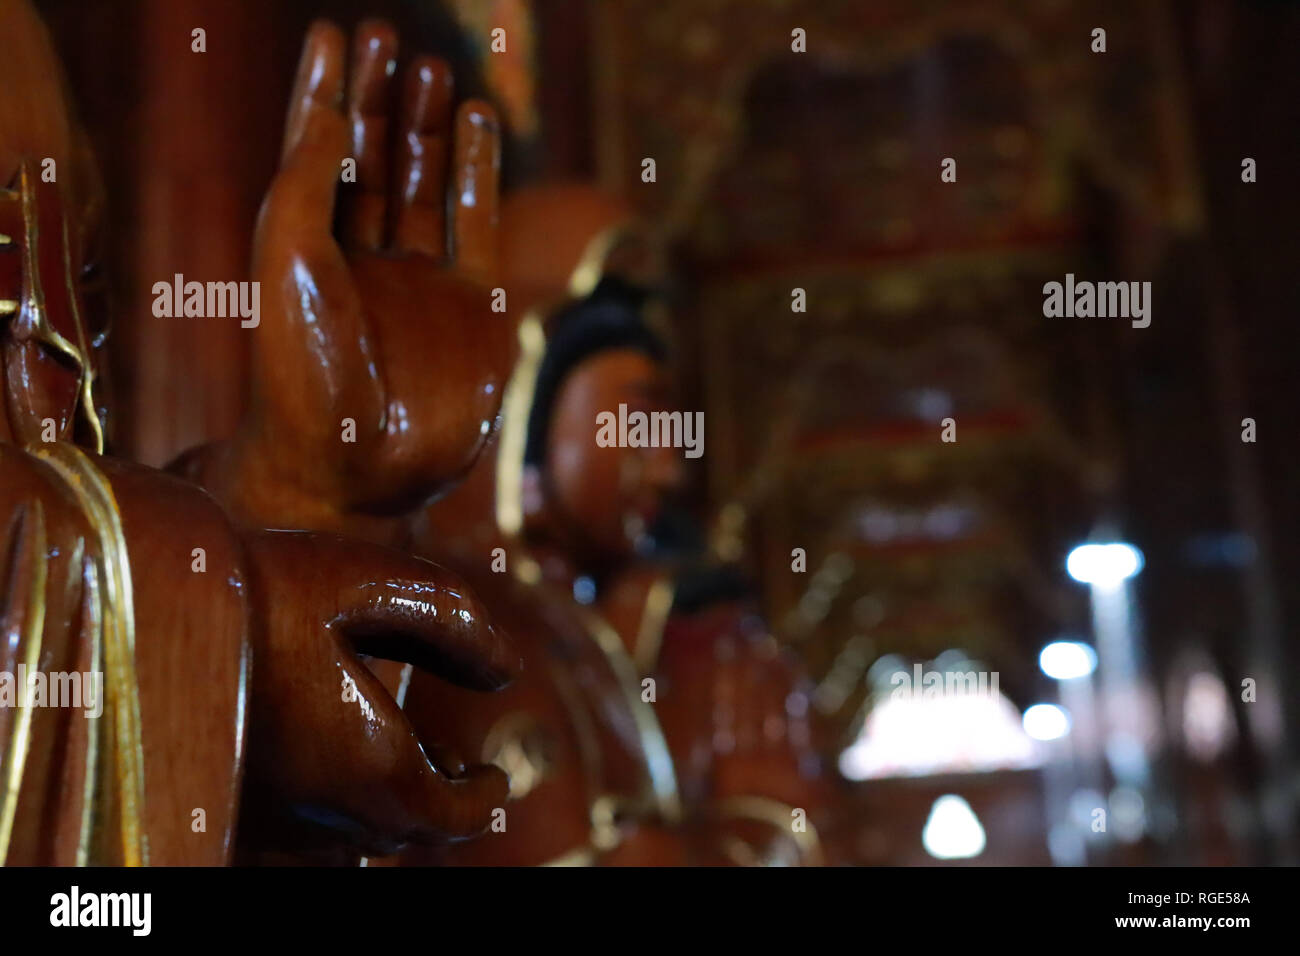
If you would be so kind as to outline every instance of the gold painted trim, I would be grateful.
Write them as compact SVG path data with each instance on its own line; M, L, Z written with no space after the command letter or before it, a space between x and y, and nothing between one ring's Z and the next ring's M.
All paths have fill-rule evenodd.
M544 867L581 867L594 866L597 860L597 853L592 847L582 846L569 851L549 861L538 865Z
M47 574L45 525L42 504L36 500L31 513L33 528L30 533L23 526L18 533L30 543L24 549L15 551L15 567L30 568L31 581L25 606L29 616L25 623L23 638L23 659L28 675L39 669L45 611L45 594ZM4 788L0 798L0 865L7 861L30 741L33 714L26 687L20 690L17 713L9 744L5 751L0 776Z
M23 273L28 279L28 301L36 340L62 354L74 364L78 372L78 392L83 411L87 414L95 445L93 450L98 454L104 453L102 426L94 409L93 392L93 376L90 354L67 340L49 322L36 254L39 247L40 233L28 164L24 162L20 168L21 207L24 226ZM65 278L78 339L84 344L86 340L76 294L71 284L70 254L67 243L67 216L63 220L63 251Z
M656 714L640 699L640 674L620 635L600 614L582 606L576 606L585 631L607 661L635 723L656 810L666 821L675 822L681 818L681 805L673 760ZM503 400L505 411L499 447L497 514L499 527L509 540L520 541L523 529L522 488L523 456L527 419L545 342L537 315L530 315L520 329L521 357ZM512 576L526 586L546 590L538 564L526 553L512 562Z
M534 713L524 710L513 710L506 713L495 721L484 736L480 754L480 762L497 766L507 774L509 786L507 800L517 801L522 799L553 775L553 763L546 751L545 738L540 746L532 746L544 733Z
M591 825L591 832L588 845L578 847L540 865L545 867L564 866L592 866L597 864L601 853L607 853L618 847L622 840L618 822L620 812L629 806L627 799L616 794L602 794L591 802L589 813Z
M510 540L522 536L524 521L523 494L524 457L526 446L528 422L546 342L540 311L532 309L521 323L517 332L520 353L503 397L502 408L502 424L497 452L496 491L496 519L499 530Z
M119 508L108 481L89 456L71 443L60 442L28 449L56 472L80 505L97 539L97 548L91 550L102 595L91 594L92 605L105 611L92 630L92 657L97 661L102 655L110 733L108 753L87 752L87 793L93 793L94 810L83 816L83 830L78 852L78 864L106 862L92 858L100 848L95 837L107 803L117 812L122 865L130 866L148 865L147 839L143 826L145 791L138 680L135 663L135 624L130 563ZM103 763L111 760L113 790L106 795Z
M567 281L564 295L558 299L533 305L524 316L517 331L519 354L502 400L502 422L496 460L496 496L495 509L498 528L509 540L522 534L524 525L523 490L524 455L526 448L528 421L547 342L546 321L556 312L585 298L596 288L615 249L628 240L642 239L653 249L655 240L642 224L633 220L609 227L590 239Z
M682 814L678 788L672 757L661 727L653 710L640 698L640 677L620 635L601 615L579 605L578 611L586 626L588 634L604 655L620 686L635 722L658 812L667 822L678 822Z
M531 307L518 328L519 355L502 400L502 420L496 464L496 516L498 528L506 540L527 549L522 540L524 531L523 477L528 425L538 377L546 348L546 319L565 306L582 300L596 288L611 254L623 240L638 234L639 226L634 222L614 226L591 238L568 280L565 298ZM656 715L640 698L640 673L618 632L599 614L581 606L577 607L588 636L605 657L629 707L638 732L655 806L661 817L673 823L681 818L682 810L672 757ZM536 561L526 554L511 562L513 577L528 586L545 588Z
M807 829L801 833L793 831L790 826L792 814L796 808L775 799L756 795L741 795L721 799L714 804L715 811L724 818L748 820L766 824L791 837L798 847L803 866L821 866L824 860L820 837L811 820L805 820Z
M97 797L99 789L103 728L102 719L96 719L88 729L82 788L82 802L81 823L75 861L78 867L92 866L96 849L92 844L97 820ZM91 672L103 674L103 599L99 574L84 575L86 592L85 599L89 612L88 630L91 636ZM106 681L102 692L107 694L109 689Z
M567 295L570 302L579 301L593 292L604 274L606 265L612 253L621 243L634 237L639 231L634 223L628 222L609 227L596 235L589 240L580 259L570 276L567 286Z
M23 250L23 270L29 281L30 308L37 340L61 352L78 367L79 372L84 373L84 358L73 345L49 324L38 264L35 257L39 247L40 231L35 209L35 201L30 180L28 165L24 162L20 172L22 217L24 222L25 242Z
M649 675L657 663L667 624L676 594L676 584L669 576L661 576L654 581L646 595L633 650L633 657L640 675Z
M103 427L96 412L93 393L95 374L92 354L79 304L79 297L73 285L73 270L68 231L68 220L64 215L62 225L62 237L65 287L77 334L79 351L82 357L82 371L79 392L82 409L92 433L95 453L104 454L104 440Z

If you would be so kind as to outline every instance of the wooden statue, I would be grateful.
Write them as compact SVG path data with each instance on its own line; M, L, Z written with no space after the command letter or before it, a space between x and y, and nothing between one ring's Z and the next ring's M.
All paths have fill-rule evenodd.
M640 655L644 672L656 676L664 733L676 763L684 803L694 810L699 859L715 863L813 865L825 860L817 823L825 820L832 796L822 775L809 724L809 682L789 653L780 647L743 586L715 568L679 574L676 599L659 641ZM616 600L622 587L614 587L609 600Z
M545 318L559 301L586 299L631 223L624 207L588 187L561 186L518 191L503 204L501 282L512 298L511 316L517 328L515 370L506 396L502 430L462 485L425 511L416 529L415 548L465 575L489 600L525 657L524 673L510 688L475 707L459 691L443 692L416 674L404 699L407 713L417 728L448 727L455 749L506 768L512 787L503 823L476 842L404 854L403 862L496 865L684 864L691 861L672 760L653 706L643 700L639 673L619 634L594 606L576 601L563 552L544 554L525 533L524 448L535 382L545 350ZM649 495L645 507L653 510L658 496Z
M766 632L758 636L739 603L705 617L672 616L672 575L638 558L638 550L681 469L681 449L602 447L595 440L597 415L622 404L648 412L666 409L669 392L660 337L636 315L640 296L620 275L642 278L655 267L654 248L623 208L586 186L553 186L521 191L507 200L503 217L503 282L524 305L516 370L506 397L503 429L493 453L458 490L427 510L417 547L467 574L508 622L525 655L526 672L514 687L474 708L459 693L441 694L416 677L405 701L415 726L447 726L454 711L457 748L509 769L512 783L507 828L471 844L407 856L461 863L704 863L815 862L819 857L814 827L806 819L819 801L807 743L786 706L797 683ZM689 768L690 792L680 788L682 768ZM739 745L716 744L728 733Z
M253 246L253 276L269 291L254 341L251 410L233 440L197 449L173 466L212 492L243 525L347 532L377 543L406 546L412 511L462 477L489 441L510 366L511 330L488 282L496 269L500 143L496 115L488 104L472 99L455 106L449 67L433 57L415 56L399 74L397 36L388 23L367 20L356 29L349 59L346 36L332 24L320 22L309 29L289 107L281 165L264 201ZM401 700L412 668L375 654L366 664L392 697ZM457 751L441 743L430 748L439 766L451 773L467 772Z
M506 791L500 770L431 760L398 706L360 659L363 654L403 660L467 686L490 689L509 681L519 660L457 578L407 554L333 535L241 529L206 493L177 478L104 456L104 420L96 387L95 360L103 341L101 316L88 314L80 281L92 254L98 204L93 168L68 108L48 35L26 0L0 0L0 27L7 49L0 73L0 375L5 402L0 427L0 634L0 861L11 864L221 864L233 859L235 829L251 849L384 852L414 842L463 838L484 829ZM291 220L263 221L264 247L287 248ZM449 440L424 449L451 471L465 448ZM317 144L318 111L309 103L302 111L303 143ZM46 158L64 172L49 183L36 174ZM283 189L311 188L305 176Z
M263 313L254 337L252 409L233 440L192 453L180 466L248 525L349 531L396 544L404 538L401 517L463 476L482 450L497 414L509 364L509 328L492 309L492 289L482 282L495 269L500 144L496 115L488 104L470 99L453 111L451 77L445 62L418 56L407 66L400 96L395 87L397 39L389 24L368 21L357 28L349 73L344 73L346 39L336 25L315 23L307 36L287 118L282 162L263 204L253 248L253 278L263 285ZM342 229L333 234L337 195Z

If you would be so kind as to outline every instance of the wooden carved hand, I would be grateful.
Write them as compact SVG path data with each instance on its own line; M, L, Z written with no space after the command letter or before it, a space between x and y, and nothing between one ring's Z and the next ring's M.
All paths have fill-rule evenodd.
M139 821L154 865L219 864L229 860L237 810L242 847L332 854L331 860L466 837L484 829L506 798L506 776L495 767L467 767L456 755L433 744L426 750L393 697L371 675L359 654L403 661L464 688L495 689L517 674L520 660L456 577L425 561L337 536L295 532L237 531L209 496L172 476L110 459L94 458L119 510L130 566L144 789ZM111 617L99 568L106 555L104 538L51 464L71 456L41 459L0 440L0 626L11 639L0 645L0 670L13 673L24 659L55 671L90 671L93 622ZM90 724L60 707L37 710L31 723L19 804L7 830L14 838L0 862L74 863L84 817L81 786L68 786L65 777L84 762ZM11 761L15 711L0 707L0 764ZM5 849L4 801L0 799L0 851ZM203 808L205 827L192 829L193 809ZM120 862L113 849L91 862Z
M432 57L417 57L406 70L400 108L392 107L397 41L390 25L370 21L357 29L345 102L344 35L333 24L317 23L309 30L290 106L281 165L263 204L254 243L253 278L261 283L262 311L254 342L252 412L236 440L224 449L208 449L199 476L247 525L345 529L350 515L398 514L413 508L465 473L480 452L495 419L509 366L509 328L491 309L490 277L496 261L499 137L495 111L482 101L466 101L453 115L450 69Z
M504 806L507 790L506 774L494 766L467 766L453 752L439 748L428 754L398 704L363 662L360 655L406 662L466 688L495 691L517 676L521 660L457 577L422 559L337 536L297 532L255 532L244 537L250 565L254 653L248 771L245 793L257 808L246 830L255 842L299 849L322 843L336 845L341 833L355 849L371 854L389 853L407 843L430 844L470 836L487 828L494 808Z
M103 341L87 314L82 269L93 247L94 191L38 182L31 157L71 155L56 62L41 21L28 4L0 2L0 30L15 55L0 58L0 85L14 94L0 99L0 186L0 243L0 635L0 672L22 664L81 673L100 668L125 681L114 700L138 702L138 720L124 720L107 749L140 756L141 798L128 806L110 783L98 789L109 812L86 814L74 768L85 767L92 725L65 708L0 709L0 765L19 788L0 794L0 862L71 863L81 858L84 820L98 832L89 862L120 862L128 850L111 846L118 815L144 834L142 857L163 864L228 862L237 809L241 834L254 841L259 821L282 820L278 844L376 849L466 836L483 828L505 797L506 779L496 768L468 768L452 753L424 749L395 701L366 670L361 653L398 659L467 687L494 688L513 676L519 661L457 580L427 562L334 536L240 530L206 493L167 474L72 449L94 412L87 354ZM401 248L384 257L371 248L345 259L325 228L313 234L311 192L339 171L324 171L322 147L342 131L340 38L322 26L310 36L283 169L268 199L258 246L258 275L271 289L264 368L272 368L277 350L295 389L312 389L331 415L366 391L357 368L379 382L385 416L430 400L409 369L383 360L444 327L449 337L476 321L471 283L420 250L434 202L422 189L437 152L433 94L445 76L432 62L414 66L403 175L412 188L397 220ZM388 442L371 434L368 447L390 477L406 462L443 481L454 469L455 453L483 440L446 353L428 362L433 380L451 379L455 400ZM483 202L458 224L461 266L486 260L497 142L490 114L469 109L458 174L472 178L460 194ZM256 421L264 434L303 442L313 408L284 400ZM122 637L134 633L132 668L95 663L101 623ZM351 326L382 330L391 348L362 347L347 337ZM335 480L356 492L356 474L333 460ZM238 794L247 738L248 762L242 806ZM130 583L129 595L110 596L111 583ZM50 441L41 432L46 417L56 425ZM118 788L136 773L109 774ZM415 304L440 310L423 321ZM379 303L375 320L358 303ZM275 394L270 370L260 387ZM363 36L391 37L376 27Z

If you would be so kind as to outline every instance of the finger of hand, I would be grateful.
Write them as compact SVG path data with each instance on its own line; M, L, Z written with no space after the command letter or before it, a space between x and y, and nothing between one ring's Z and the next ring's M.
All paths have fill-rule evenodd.
M297 121L299 125L293 150L287 154L267 196L258 224L258 234L255 246L260 248L266 236L275 235L282 238L309 235L332 240L333 217L341 164L347 149L347 134L345 121L339 111L312 103Z
M454 749L446 745L433 743L423 745L425 750L432 764L446 773L449 777L456 778L463 776L466 772L467 766L462 756Z
M394 247L401 251L420 253L441 259L447 254L446 220L447 172L451 138L452 73L447 63L439 58L423 56L412 62L407 72L403 102L401 133L398 148L395 202Z
M491 275L497 262L500 150L499 124L495 110L482 100L469 100L462 104L457 113L453 164L454 190L452 198L453 220L453 253L461 270L474 275Z
M469 688L491 690L506 685L520 670L520 657L503 633L490 622L483 606L456 575L434 564L403 552L326 533L267 531L254 537L252 545L264 566L315 568L311 590L320 606L322 622L344 634L359 653L415 665L438 676Z
M356 184L352 188L344 223L344 240L350 247L377 251L384 242L389 178L389 134L393 76L395 72L398 41L394 28L384 21L370 20L358 26L354 39L347 109L352 138L353 157L356 162Z
M373 852L392 853L408 842L427 844L471 836L485 829L494 807L502 806L509 786L502 771L494 767L443 764L437 747L426 747L398 705L368 666L346 651L342 661L344 672L350 677L355 700L364 704L331 709L330 713L343 722L332 728L334 746L348 753L348 779L331 794L344 812L358 822ZM350 794L365 793L364 805L351 803Z
M316 21L310 26L305 39L297 73L290 99L281 158L282 163L287 161L298 145L310 115L318 109L338 110L341 104L346 44L344 35L338 27L328 21Z
M345 588L337 622L359 652L384 659L405 662L464 687L494 691L508 683L519 671L519 657L503 633L490 622L481 604L455 576L425 561L423 568L383 576L375 575L369 583Z
M367 719L367 735L375 735L373 743L367 740L366 754L350 767L362 780L369 778L371 787L381 787L390 791L372 801L368 809L376 815L369 822L382 843L399 844L409 842L430 843L471 836L483 830L489 822L493 808L504 804L509 784L500 768L481 765L466 765L457 755L441 747L421 741L402 710L366 666L356 661L346 666L354 678L357 698L367 702L374 716Z
M508 777L499 767L488 765L473 765L461 776L453 779L442 773L427 773L423 775L424 792L421 804L412 810L420 821L420 830L411 835L416 842L431 842L469 837L480 833L491 823L495 809L504 806L509 791Z

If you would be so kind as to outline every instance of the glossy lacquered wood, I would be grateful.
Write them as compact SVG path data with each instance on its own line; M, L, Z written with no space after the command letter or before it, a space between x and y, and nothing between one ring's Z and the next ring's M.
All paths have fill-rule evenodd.
M5 353L6 428L0 436L0 526L4 593L5 667L12 671L30 648L42 669L125 672L94 659L98 621L110 618L128 640L131 679L116 696L138 710L138 721L116 722L105 747L140 754L143 790L138 800L113 777L88 798L107 811L86 830L86 754L95 720L65 708L27 707L0 720L0 758L25 753L7 862L214 864L231 861L236 840L253 857L267 850L339 856L466 837L482 829L505 795L505 777L497 768L468 765L449 750L423 746L391 695L370 672L364 658L387 658L479 691L498 688L518 672L519 658L457 577L411 555L328 533L261 530L246 507L231 516L208 494L183 479L73 448L72 441L99 443L81 427L100 418L80 400L91 370L78 281L92 204L81 201L70 177L39 191L29 177L16 207L4 196L5 249L0 249L0 280L24 306L0 317ZM268 323L283 346L294 329L307 336L289 358L303 392L269 433L280 437L321 408L373 393L375 368L354 339L342 391L332 392L340 368L319 361L317 332L361 321L356 287L373 287L366 299L398 303L384 317L423 317L432 299L449 304L430 324L478 315L478 286L463 276L485 266L492 213L486 198L457 225L461 270L446 270L429 258L404 270L394 256L363 249L349 267L302 226L321 210L307 199L322 173L322 144L344 127L323 61L339 66L336 29L321 25L309 36L305 84L291 116L285 172L272 190L258 239L258 262L286 304L285 273L324 296ZM495 412L496 390L470 370L479 387L441 416L419 415L422 430L394 426L388 443L361 429L381 466L373 500L359 490L347 456L334 456L328 508L403 496L412 470L430 488L468 466ZM27 3L3 0L0 11L6 42L25 52L3 98L0 159L22 172L43 149L63 149L72 123L54 90L59 70L44 30ZM464 107L457 170L466 195L495 190L495 129L490 114ZM438 100L418 101L440 78L435 64L415 67L411 128L422 136L438 121ZM428 397L394 374L411 402L385 401L371 419L398 418ZM421 244L419 216L399 233L405 248ZM107 829L141 829L135 850ZM447 361L446 380L463 385L456 366ZM405 160L407 183L424 175ZM199 472L208 458L194 456L188 467ZM45 416L54 419L55 434L43 434ZM266 416L250 432L266 436ZM405 353L396 332L388 345ZM411 334L430 334L417 320Z
M22 0L0 2L0 34L5 37L5 55L0 62L0 203L0 323L0 374L4 403L0 421L0 438L22 441L39 440L48 420L58 437L85 437L90 427L89 416L77 408L86 374L57 338L81 352L91 375L98 369L106 316L89 307L83 293L88 271L97 264L103 206L103 190L86 137L66 101L63 77L47 32L32 7Z
M182 480L136 466L100 458L98 466L112 483L130 558L146 788L143 819L152 864L216 864L230 859L247 726L249 772L245 787L245 822L281 821L276 833L246 825L241 837L252 846L388 851L407 842L429 842L470 835L484 828L505 794L505 777L497 769L439 765L428 757L397 704L368 671L360 653L401 660L469 687L494 690L516 674L518 659L459 580L424 561L374 545L308 532L240 532L209 497ZM49 576L42 598L49 669L89 671L82 624L95 598L84 588L82 563L69 559L97 546L94 531L49 466L10 445L0 445L0 506L12 553L39 505L46 527ZM76 780L86 741L80 713L38 709L11 862L72 862L82 807ZM7 602L10 616L30 615L34 603L13 592ZM22 579L12 566L6 580Z
M358 531L371 538L401 539L382 516L400 516L462 477L482 450L498 410L509 365L511 328L492 304L491 276L497 260L499 130L494 110L486 103L470 99L453 110L450 73L442 61L418 56L398 74L396 36L386 23L369 21L357 28L349 73L344 34L330 23L316 23L308 34L289 109L282 162L264 202L253 247L253 277L263 288L263 315L253 335L253 390L250 413L232 442L204 450L183 466L247 524Z

